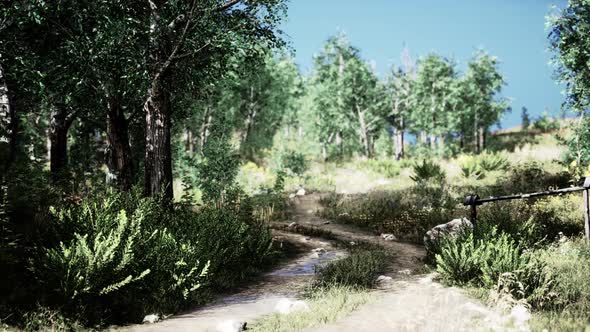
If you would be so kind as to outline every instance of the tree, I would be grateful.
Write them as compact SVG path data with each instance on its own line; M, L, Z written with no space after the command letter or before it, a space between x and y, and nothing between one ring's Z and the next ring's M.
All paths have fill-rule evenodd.
M390 76L388 79L388 85L392 97L391 104L391 111L386 118L392 127L395 133L395 157L397 161L404 157L404 135L406 128L408 119L415 100L413 93L414 89L413 83L415 78L414 63L410 56L407 47L402 53L402 58L403 68L392 68Z
M428 133L430 136L430 145L434 150L437 140L441 145L444 137L449 131L450 106L449 99L452 93L451 88L455 75L454 63L436 54L431 54L418 61L418 69L415 82L415 91L417 100L416 109L412 114L412 122L416 128L420 130L422 134L423 144Z
M145 193L150 196L163 192L166 199L170 200L172 196L171 123L172 109L170 92L177 88L187 87L186 78L181 75L185 72L193 74L197 70L206 70L205 63L212 58L212 54L229 55L238 48L248 48L258 44L261 40L265 40L272 46L281 44L275 32L276 24L280 21L284 7L281 0L265 0L253 2L246 2L239 0L230 0L221 3L217 0L177 2L170 2L162 0L150 0L149 5L149 27L147 55L148 93L144 103L145 123Z
M524 130L528 129L530 125L530 117L528 111L528 110L524 105L521 110L521 118L522 122L521 123Z
M505 83L503 78L499 71L497 58L493 57L482 51L478 51L473 58L468 64L468 68L464 77L466 93L471 107L471 111L469 115L472 125L472 134L474 149L478 153L485 148L485 141L487 132L490 126L498 122L501 116L509 108L509 103L505 98L499 97L502 87Z
M590 47L590 4L585 0L569 0L566 8L548 17L547 24L548 30L549 48L553 53L553 62L556 67L555 75L559 82L565 84L566 98L564 106L579 112L585 111L590 103L590 68L588 64L590 60L590 55L587 51Z
M370 68L360 57L358 50L350 45L345 36L341 35L329 39L326 43L323 51L315 60L315 73L313 81L315 93L315 102L318 126L320 127L320 139L324 148L333 142L339 145L340 152L343 152L344 141L351 136L356 136L363 155L369 158L373 156L373 144L375 136L383 124L383 119L388 111L387 106L388 102L385 88L377 78Z

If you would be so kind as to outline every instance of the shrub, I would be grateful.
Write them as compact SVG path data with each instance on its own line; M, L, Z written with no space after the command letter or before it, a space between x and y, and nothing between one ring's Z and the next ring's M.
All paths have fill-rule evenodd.
M484 287L507 293L517 299L524 299L532 305L539 307L552 300L554 296L552 278L546 274L545 264L528 252L523 252L521 247L506 233L498 232L497 228L493 227L487 231L480 233L469 233L459 237L448 238L441 242L440 253L436 255L437 270L444 281L450 284L469 285Z
M46 294L39 297L51 308L58 307L67 316L82 320L85 324L116 323L137 321L147 313L166 313L206 301L211 291L232 286L262 266L270 251L271 237L268 228L253 218L254 204L238 190L228 190L222 202L206 205L197 213L182 205L172 209L163 208L158 200L140 197L138 193L127 194L114 192L88 196L79 203L53 208L55 243L40 250L31 263L31 272Z
M456 217L456 201L449 193L446 187L436 186L415 187L396 191L373 191L366 194L346 195L332 193L323 197L319 202L325 207L319 213L325 218L372 228L377 232L393 233L399 238L417 242L421 242L426 231L436 225L450 220Z
M499 189L498 194L508 194L525 193L546 190L550 188L561 188L566 187L570 184L571 176L565 172L554 174L545 171L542 165L536 162L529 162L521 164L512 167L508 175L499 181Z
M485 152L477 156L477 161L483 171L487 171L506 170L510 165L510 164L507 158L501 154Z
M485 174L483 170L481 169L480 165L476 163L474 159L469 159L469 160L461 164L461 170L463 177L470 179L478 180L484 178Z
M287 151L282 157L282 166L293 174L298 176L302 176L309 166L304 154L293 151Z
M410 177L412 180L418 183L428 183L428 181L433 180L437 182L444 182L446 175L444 171L441 166L429 160L423 159L421 163L415 163L412 168L414 173Z
M368 169L373 172L387 178L391 178L395 177L399 175L401 170L400 163L396 161L388 159L382 160L369 159L362 161L358 164L359 167Z

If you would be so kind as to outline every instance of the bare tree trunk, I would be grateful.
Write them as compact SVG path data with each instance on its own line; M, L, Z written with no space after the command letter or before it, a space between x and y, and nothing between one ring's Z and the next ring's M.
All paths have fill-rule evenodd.
M11 101L3 67L0 64L0 156L3 161L4 159L3 171L2 173L4 176L16 158L17 143L16 139L17 129L17 122L16 111Z
M364 112L359 109L358 105L356 106L359 125L360 126L359 135L360 141L363 146L364 150L364 153L367 158L371 158L371 154L370 141L369 134L364 115Z
M420 134L420 142L424 145L426 145L428 142L427 135L426 131L421 131Z
M396 129L395 136L395 156L396 160L400 160L404 158L404 130L398 129Z
M254 87L251 86L250 89L248 108L245 123L245 129L242 134L240 150L243 150L248 139L251 133L257 113L256 107L256 103L254 99Z
M128 191L132 188L133 182L134 172L131 149L129 141L129 127L128 120L125 116L123 111L115 99L108 102L107 129L107 164L112 173L116 175L116 182L119 189L123 191Z
M199 147L201 154L203 151L203 149L206 143L209 136L209 129L211 125L212 121L212 116L210 113L210 109L208 105L205 109L205 111L199 134Z
M486 129L482 127L480 127L478 131L478 145L479 151L483 151L485 149L486 139Z
M437 139L436 135L432 134L430 134L429 142L430 146L431 149L434 150L436 149L436 139Z
M50 130L49 136L50 140L50 173L52 181L55 185L63 181L66 175L68 163L67 146L67 137L68 131L73 121L73 116L69 116L65 106L63 105L55 105L51 113Z
M190 158L191 157L194 155L194 142L193 133L191 129L190 128L186 128L186 149Z
M145 131L145 194L148 196L156 196L162 193L164 198L167 202L171 202L173 198L172 183L173 185L171 147L171 134L170 130L171 124L169 97L165 91L164 92L159 82L153 82L149 92L149 96L144 105L145 119L146 126Z

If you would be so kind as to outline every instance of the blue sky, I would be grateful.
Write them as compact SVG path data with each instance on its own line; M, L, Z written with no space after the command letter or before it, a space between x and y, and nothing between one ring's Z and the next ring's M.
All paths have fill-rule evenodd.
M327 38L341 31L347 34L353 45L361 49L363 58L376 64L377 73L384 75L392 64L399 65L401 52L405 43L414 59L432 52L456 59L459 71L463 71L466 63L479 47L501 59L500 69L507 82L502 94L512 100L513 113L504 115L502 126L509 127L520 124L520 109L525 105L533 116L538 116L547 108L551 114L558 115L563 98L562 89L552 78L553 69L548 63L550 55L547 51L545 16L551 11L550 6L565 7L567 0L291 0L289 4L288 19L282 28L296 53L296 61L304 74L312 70L313 56L318 53Z

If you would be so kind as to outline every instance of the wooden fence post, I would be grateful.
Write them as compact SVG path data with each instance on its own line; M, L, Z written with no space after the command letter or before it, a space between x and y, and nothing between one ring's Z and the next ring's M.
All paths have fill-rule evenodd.
M590 177L586 177L583 185L584 189L583 194L584 213L585 231L585 238L587 241L590 240L590 205L589 198L590 181Z

